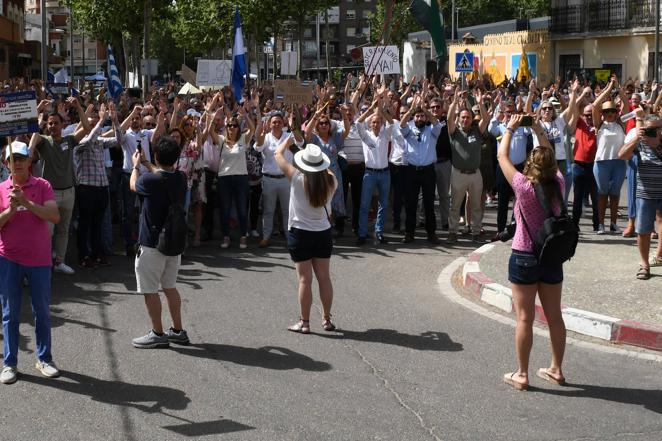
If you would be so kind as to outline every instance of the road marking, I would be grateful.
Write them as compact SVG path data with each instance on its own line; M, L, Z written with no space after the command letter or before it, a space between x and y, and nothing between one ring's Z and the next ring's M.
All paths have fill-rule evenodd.
M502 315L489 310L469 300L457 293L451 282L452 276L467 260L465 257L459 257L444 268L439 276L437 280L440 293L449 300L481 315L512 327L516 327L516 321L511 318ZM662 355L654 354L644 350L642 352L629 350L617 347L606 346L595 343L577 339L571 337L567 337L567 344L611 354L616 354L632 358L662 363ZM533 330L536 335L549 338L548 330L534 326Z

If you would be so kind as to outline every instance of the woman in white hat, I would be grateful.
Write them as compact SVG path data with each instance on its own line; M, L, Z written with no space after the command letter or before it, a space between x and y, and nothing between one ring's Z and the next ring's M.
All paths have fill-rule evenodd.
M333 173L329 170L330 159L316 144L309 144L294 155L294 165L290 164L285 157L285 151L293 144L294 140L291 136L277 147L275 158L279 166L290 182L290 192L287 243L288 249L295 264L299 282L298 294L300 306L300 321L288 328L290 331L308 334L310 330L309 320L312 301L312 287L313 271L318 282L323 312L322 328L327 331L332 331L336 328L331 321L331 309L333 298L333 289L329 272L332 244L331 225L329 217L330 204L338 183Z

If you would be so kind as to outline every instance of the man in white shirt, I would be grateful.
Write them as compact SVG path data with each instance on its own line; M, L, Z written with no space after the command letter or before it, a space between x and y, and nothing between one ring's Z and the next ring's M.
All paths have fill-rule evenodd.
M273 221L276 204L280 201L282 220L282 225L287 226L290 191L290 183L279 167L275 159L275 152L280 144L286 141L292 134L284 129L284 115L280 112L275 112L267 120L268 133L259 132L256 139L255 150L263 154L262 179L263 221L263 238L258 246L262 248L268 247L273 229ZM300 148L303 144L303 138L295 130L295 144ZM285 159L292 164L293 155L288 148L284 154ZM290 117L290 128L294 125L293 117Z
M164 132L165 127L162 123L162 118L158 119L159 123L155 129L143 129L143 122L141 114L142 110L142 106L136 105L130 114L121 125L124 134L121 146L124 155L123 162L123 173L121 182L122 212L122 218L123 234L127 257L131 258L135 257L135 246L137 237L134 233L133 222L133 216L136 203L136 194L131 191L129 185L130 178L133 168L132 157L136 151L142 151L147 161L151 161L150 142ZM148 169L141 165L140 173L146 173Z
M388 162L388 149L391 138L393 119L384 109L383 98L374 100L369 110L361 115L357 121L356 126L362 142L365 165L359 214L359 237L356 244L360 246L366 243L368 232L368 213L374 188L377 185L379 196L379 200L377 216L375 224L375 244L387 243L382 235L388 202L390 183L390 174ZM370 130L367 130L365 121L369 117ZM382 127L385 120L386 126Z

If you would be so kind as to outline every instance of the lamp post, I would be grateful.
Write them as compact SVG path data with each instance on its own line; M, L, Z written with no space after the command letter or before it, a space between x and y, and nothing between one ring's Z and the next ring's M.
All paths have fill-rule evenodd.
M40 0L41 22L42 39L41 44L41 75L44 82L48 82L48 50L47 52L48 44L48 27L46 11L46 0Z
M660 66L659 61L660 40L659 42L660 24L660 0L656 0L655 27L655 43L654 66L654 81L658 83L659 77L659 68Z

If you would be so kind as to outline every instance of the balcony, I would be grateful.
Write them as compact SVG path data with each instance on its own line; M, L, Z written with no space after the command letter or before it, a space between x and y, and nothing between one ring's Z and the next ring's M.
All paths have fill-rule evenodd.
M625 31L651 31L655 26L655 0L587 0L583 1L562 0L553 3L550 12L550 32L557 35L562 34L584 34Z

